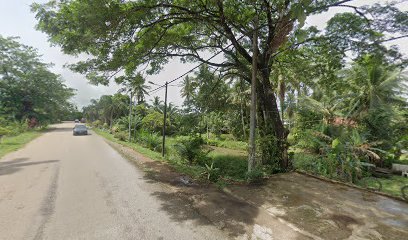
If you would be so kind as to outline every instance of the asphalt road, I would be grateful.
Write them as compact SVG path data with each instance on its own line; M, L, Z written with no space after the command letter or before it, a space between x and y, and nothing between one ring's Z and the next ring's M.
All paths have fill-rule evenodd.
M7 155L0 160L0 239L14 240L21 239L227 239L223 232L209 223L204 218L197 222L197 216L180 220L172 216L164 200L156 197L168 191L163 185L144 179L144 173L135 167L115 151L100 137L94 134L86 136L72 136L73 123L63 123L56 126L55 130L46 133L33 141L20 150ZM181 202L171 207L171 211L185 211L189 208ZM191 215L198 214L191 210Z

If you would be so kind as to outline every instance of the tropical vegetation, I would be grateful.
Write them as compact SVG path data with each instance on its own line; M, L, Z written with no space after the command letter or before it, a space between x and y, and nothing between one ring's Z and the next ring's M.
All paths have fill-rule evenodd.
M265 1L191 1L187 0L167 1L91 1L69 0L35 4L32 8L39 22L37 27L48 35L51 42L61 47L66 54L86 53L90 58L71 65L71 69L86 75L91 83L107 85L112 79L125 87L122 92L112 96L104 96L84 109L84 114L97 126L107 130L122 140L137 142L155 151L165 151L170 160L172 153L179 160L192 167L200 166L209 179L219 179L228 174L224 170L238 167L241 177L254 180L268 174L287 171L294 168L345 181L356 182L367 174L363 163L373 164L379 167L389 167L392 162L399 161L407 147L407 77L404 71L408 61L395 46L388 46L391 41L407 37L408 27L408 13L400 10L397 3L374 4L363 6L354 6L346 0L296 1L269 0ZM151 102L146 100L150 90L144 79L149 75L158 73L168 62L175 59L200 65L178 81L182 86L183 106L163 105L162 99L156 98ZM245 157L235 161L215 161L208 149L208 145L222 145L226 140L236 142L235 147L245 151L250 133L250 108L256 108L256 160L247 167L255 171L246 173ZM305 24L307 17L325 12L332 8L340 8L349 10L334 15L322 30ZM169 149L161 149L160 140L165 124L169 142ZM253 80L252 90L257 94L256 104L250 104L252 76ZM167 120L163 121L165 109L168 114ZM114 103L113 98L121 99Z

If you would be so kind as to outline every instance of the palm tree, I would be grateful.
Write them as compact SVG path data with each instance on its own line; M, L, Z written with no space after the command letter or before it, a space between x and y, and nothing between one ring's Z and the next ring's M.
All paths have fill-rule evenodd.
M169 103L167 107L167 112L166 110L167 116L168 117L170 124L171 122L171 118L172 120L175 115L176 114L179 112L179 108L178 110L177 106L173 105L173 103Z
M194 95L196 86L197 84L194 80L194 79L188 76L186 76L183 80L182 84L181 95L184 99L185 98L183 105L187 107L187 109L190 109L192 104L192 99Z
M161 113L163 113L163 101L161 100L160 99L158 96L156 96L153 98L152 105L153 109Z
M245 139L246 141L247 124L245 120L247 115L246 113L248 108L249 108L249 102L246 100L250 98L250 88L249 90L247 85L246 87L242 78L240 78L234 83L233 90L230 94L229 98L229 102L237 106L239 106L240 112L241 124L243 135L243 139Z
M131 138L131 133L132 117L133 97L135 97L137 101L138 104L143 103L145 100L145 95L149 95L147 90L151 88L145 84L145 79L140 72L135 75L131 74L117 79L120 79L116 82L124 85L124 88L123 88L118 91L122 92L125 91L129 93L130 93L129 112L129 125L128 127L129 135L128 137L130 142Z
M346 78L350 85L350 93L349 91L350 98L348 115L354 118L365 114L369 111L381 108L387 109L391 104L402 105L406 105L406 99L402 96L407 94L407 86L405 82L408 78L403 75L399 69L390 69L382 65L377 61L372 61L376 59L366 59L366 61L362 63L354 65L353 67L346 72Z

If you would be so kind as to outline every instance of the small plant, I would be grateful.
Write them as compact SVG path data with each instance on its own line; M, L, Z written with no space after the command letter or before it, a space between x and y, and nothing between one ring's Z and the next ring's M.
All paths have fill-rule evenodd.
M261 168L254 168L254 169L246 173L246 178L248 183L253 184L259 184L263 183L264 179L264 174Z
M102 122L99 120L95 120L97 121L92 122L92 124L90 124L94 127L99 128L102 126Z
M122 131L117 131L119 132L115 132L114 131L113 136L121 141L126 141L128 139L128 135L127 133Z
M175 149L180 158L187 161L191 164L195 162L206 162L207 154L210 152L203 149L204 142L202 138L200 137L194 136L196 137L191 137L182 139L176 144L174 146Z
M205 163L205 169L203 173L205 175L206 175L207 180L214 182L216 182L218 180L219 176L219 168L215 168L214 166L214 162L212 162L211 165L207 165L209 164Z
M0 128L0 143L1 143L3 136L8 135L10 132L8 129L1 127Z
M106 123L105 122L102 126L103 129L105 130L109 129L109 125Z
M143 146L148 148L153 151L160 152L162 151L162 141L160 136L156 134L152 134L145 132L141 132L138 134L138 138L137 141L143 145Z

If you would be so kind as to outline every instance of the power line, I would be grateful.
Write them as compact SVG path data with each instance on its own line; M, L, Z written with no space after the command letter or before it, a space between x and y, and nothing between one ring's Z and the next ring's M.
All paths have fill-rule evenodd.
M201 62L201 63L189 70L183 74L168 82L168 84L170 84L182 78L195 70L201 66L205 64L205 62ZM207 62L211 60L217 56L224 51L222 50L220 50L212 56L210 58L206 59L206 63ZM148 92L148 94L152 93L159 90L160 89L166 86L166 84L164 84ZM233 43L231 43L224 49L227 49L232 46L233 46ZM244 35L240 37L235 41L238 41L245 37L245 35Z

